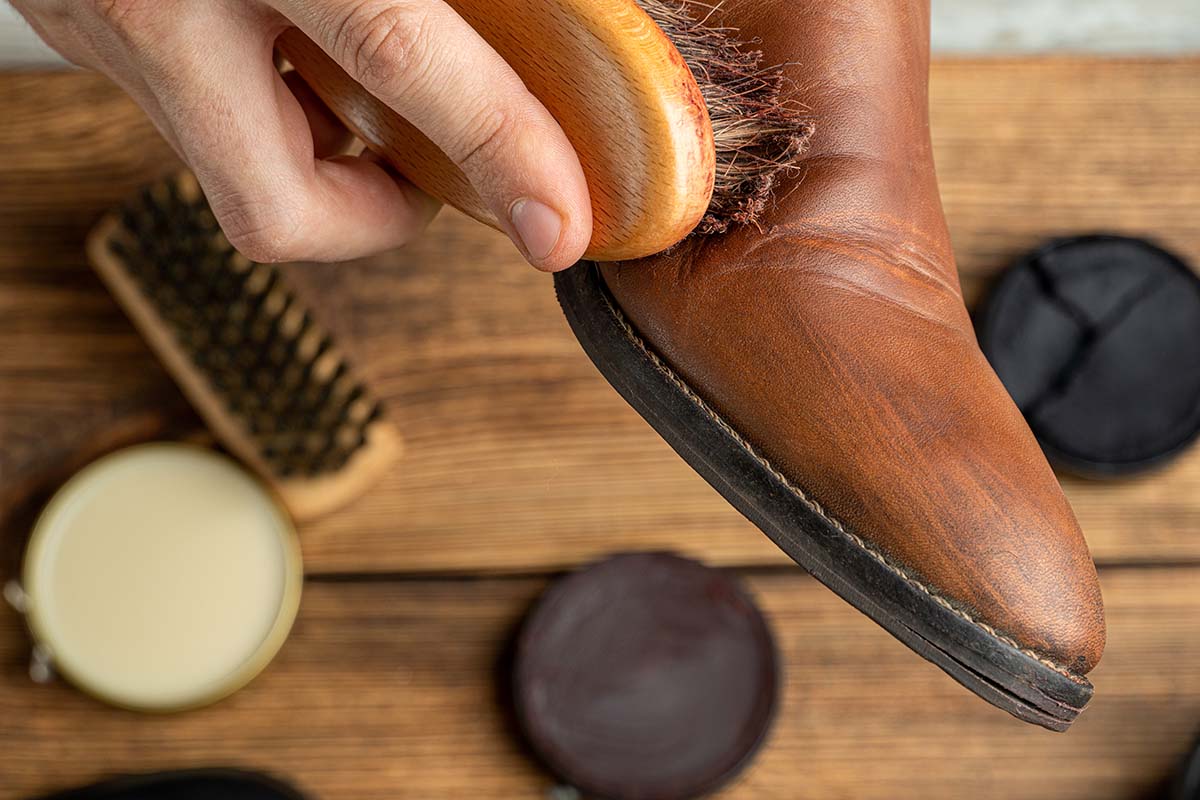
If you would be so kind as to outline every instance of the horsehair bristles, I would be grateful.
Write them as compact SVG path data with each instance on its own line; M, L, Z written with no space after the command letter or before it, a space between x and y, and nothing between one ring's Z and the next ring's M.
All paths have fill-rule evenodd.
M706 104L713 129L716 152L716 171L713 195L707 213L695 231L699 233L722 233L735 224L754 224L768 205L778 176L797 170L813 127L799 104L782 100L786 80L781 66L763 67L761 51L752 50L738 38L737 30L712 24L720 5L711 5L700 0L636 0L673 43L693 73Z

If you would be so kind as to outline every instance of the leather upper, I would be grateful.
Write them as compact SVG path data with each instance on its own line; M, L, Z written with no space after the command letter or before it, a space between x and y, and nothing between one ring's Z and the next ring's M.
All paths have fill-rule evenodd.
M1106 636L1096 571L1073 513L1025 422L980 352L963 302L936 184L928 126L928 3L911 0L825 0L811 4L777 0L738 0L724 5L722 22L761 42L765 63L788 63L789 94L810 109L817 130L800 173L780 184L775 205L758 224L719 236L691 238L667 254L638 262L602 265L604 281L634 326L683 378L769 460L843 524L974 618L1079 675L1088 672L1100 658Z

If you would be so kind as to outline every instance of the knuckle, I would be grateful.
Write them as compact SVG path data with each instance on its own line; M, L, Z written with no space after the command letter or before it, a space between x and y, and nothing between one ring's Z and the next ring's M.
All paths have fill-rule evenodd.
M141 14L149 10L154 5L146 0L88 0L89 7L100 19L117 29L127 28L137 24Z
M455 161L464 171L473 172L485 169L499 160L514 129L513 118L501 108L489 107L474 115L461 130Z
M428 67L431 50L428 12L404 3L388 2L383 8L368 4L359 5L346 17L334 39L337 51L334 55L368 90L402 92L405 84L412 84Z
M275 206L230 198L220 202L214 201L213 208L227 239L235 249L250 260L265 263L269 263L302 258L300 236L301 226L297 215L289 210Z

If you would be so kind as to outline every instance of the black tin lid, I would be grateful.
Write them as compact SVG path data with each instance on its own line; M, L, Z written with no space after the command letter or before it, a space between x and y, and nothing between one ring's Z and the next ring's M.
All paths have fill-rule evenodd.
M1200 740L1198 740L1183 761L1170 790L1164 800L1200 800Z
M40 800L306 800L305 796L292 786L265 774L241 769L225 768L203 768L122 776L80 788L59 792L45 797Z
M1025 416L1052 464L1094 477L1122 475L1155 466L1184 449L1200 434L1200 279L1181 259L1144 240L1119 236L1093 235L1055 240L1028 255L1003 274L983 305L978 327L981 348Z
M615 800L682 800L712 791L737 774L757 751L770 725L779 691L776 651L766 620L731 575L670 554L628 554L615 556L557 582L546 592L525 623L517 641L514 686L518 718L530 743L552 772L587 796Z

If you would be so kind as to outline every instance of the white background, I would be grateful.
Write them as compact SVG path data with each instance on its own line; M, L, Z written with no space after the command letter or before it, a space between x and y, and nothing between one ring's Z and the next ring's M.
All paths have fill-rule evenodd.
M975 53L1023 53L1061 51L1118 53L1126 54L1200 52L1200 0L933 0L933 47L940 52ZM5 0L0 0L0 66L61 64L59 60L34 37Z

